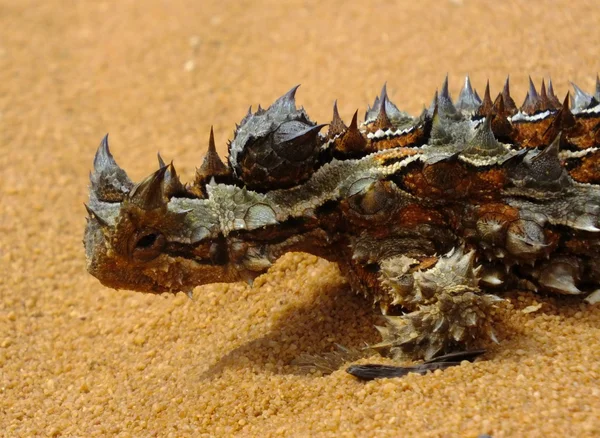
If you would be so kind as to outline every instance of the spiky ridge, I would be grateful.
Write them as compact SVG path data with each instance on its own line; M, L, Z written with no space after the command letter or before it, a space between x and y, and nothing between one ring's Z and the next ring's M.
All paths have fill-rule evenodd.
M530 79L529 91L519 109L511 96L508 79L494 100L488 82L482 99L467 78L456 102L450 96L447 77L429 108L416 119L401 111L390 99L385 85L359 125L357 111L349 124L344 123L335 103L327 134L295 103L296 86L265 110L249 111L234 132L226 164L218 156L212 129L207 154L191 185L182 185L172 163L167 165L159 155L159 169L136 185L115 162L105 137L97 151L92 172L85 243L89 271L108 286L152 292L187 290L207 282L249 280L262 273L286 251L306 251L337 262L355 290L371 296L385 311L401 309L409 314L389 318L381 345L397 356L430 357L456 349L475 346L492 335L489 315L498 298L487 291L526 284L529 289L579 296L592 291L587 301L598 302L600 225L600 79L593 97L574 85L574 94L559 102L551 81L542 81L539 92Z

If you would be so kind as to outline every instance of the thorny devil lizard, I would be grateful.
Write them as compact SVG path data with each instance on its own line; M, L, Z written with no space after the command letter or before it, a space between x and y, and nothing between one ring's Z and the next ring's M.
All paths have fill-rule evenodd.
M159 169L135 185L115 162L104 137L94 158L85 241L88 271L107 286L154 293L187 291L206 283L250 280L265 272L282 254L291 251L308 252L337 263L353 289L372 297L387 316L387 326L380 328L383 340L375 346L387 349L394 357L422 358L440 367L477 355L481 342L494 337L489 311L501 299L494 294L503 289L514 288L586 297L591 304L600 300L600 187L600 79L593 96L577 88L560 103L550 82L537 91L532 81L523 104L518 110L509 92L509 80L493 102L488 84L482 101L467 78L456 102L451 102L447 78L431 104L417 119L400 110L388 97L385 86L359 126L356 112L348 127L341 119L335 104L326 135L320 132L326 125L311 121L304 109L295 107L296 86L266 109L248 112L235 130L226 165L217 155L212 130L207 154L192 184L181 184L172 163L166 165L159 156ZM384 370L355 370L355 374L365 378L395 375Z

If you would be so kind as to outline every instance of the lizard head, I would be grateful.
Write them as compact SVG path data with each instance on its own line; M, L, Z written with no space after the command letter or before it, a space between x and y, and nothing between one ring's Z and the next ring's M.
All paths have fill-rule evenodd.
M251 280L265 271L282 252L291 247L302 247L300 235L312 228L300 219L279 227L290 215L279 208L280 203L252 190L277 191L307 180L315 171L321 143L318 132L324 125L315 125L303 110L296 108L294 97L296 86L265 110L261 108L245 117L237 128L229 148L229 160L225 165L217 155L212 129L207 153L193 183L185 187L180 181L172 164L166 165L159 156L159 169L137 184L131 181L124 170L118 166L109 149L107 136L103 139L95 155L89 195L88 218L84 239L88 271L106 286L154 293L188 291L201 284Z
M153 293L189 291L195 286L208 283L237 281L237 274L228 262L227 248L220 230L219 218L210 200L194 197L181 183L172 164L167 165L159 158L160 168L138 184L134 184L117 164L109 150L107 136L98 148L94 161L94 169L90 176L90 200L87 209L89 215L84 237L88 271L105 285L117 289L128 289Z

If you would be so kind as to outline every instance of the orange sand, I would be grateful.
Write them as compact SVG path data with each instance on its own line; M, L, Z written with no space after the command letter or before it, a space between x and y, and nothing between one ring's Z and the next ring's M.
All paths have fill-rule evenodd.
M394 103L416 115L449 72L454 96L468 72L481 95L488 77L494 94L510 72L514 98L521 103L529 74L537 82L551 74L558 94L563 97L570 79L591 91L600 65L600 11L596 2L454 1L427 2L207 1L116 0L87 2L0 0L0 435L9 436L444 436L598 436L600 432L600 310L575 301L514 294L497 312L500 345L492 348L483 361L424 376L360 383L341 370L324 377L303 374L289 363L300 354L330 351L336 342L353 348L378 339L373 326L379 320L365 299L352 295L335 266L311 256L289 254L251 288L243 284L197 287L193 302L182 294L167 297L108 290L86 273L81 239L84 225L87 176L97 144L108 130L117 161L137 180L155 170L157 149L188 181L201 161L212 123L220 151L251 103L267 105L297 82L302 84L297 97L313 119L328 122L335 98L346 121L358 106L362 112L386 80ZM520 310L537 302L544 305L536 312L527 315Z

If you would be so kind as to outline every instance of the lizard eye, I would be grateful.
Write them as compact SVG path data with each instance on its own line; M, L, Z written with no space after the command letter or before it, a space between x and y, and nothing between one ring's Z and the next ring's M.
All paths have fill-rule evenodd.
M155 259L160 254L166 243L166 239L161 233L154 231L138 235L132 249L132 256L135 260L142 261L149 261Z

